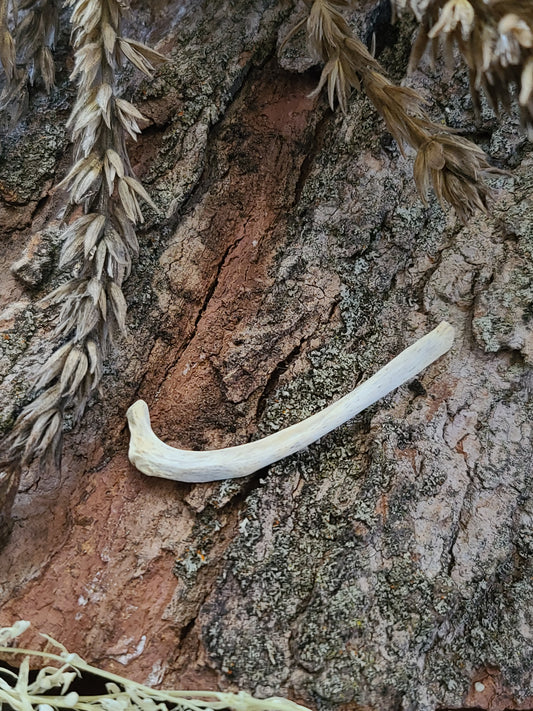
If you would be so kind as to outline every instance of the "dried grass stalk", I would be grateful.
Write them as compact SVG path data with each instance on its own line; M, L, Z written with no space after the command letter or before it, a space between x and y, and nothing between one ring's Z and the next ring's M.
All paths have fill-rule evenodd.
M67 0L66 4L72 6L72 35L75 52L75 61L71 79L78 80L78 95L68 123L75 143L75 163L61 184L69 190L71 203L82 206L84 213L65 229L59 266L73 270L74 276L45 299L47 303L60 309L55 335L58 346L39 370L33 384L33 399L21 412L10 436L9 449L11 460L25 462L37 456L44 464L53 458L59 464L63 421L66 409L71 410L75 422L80 418L90 397L100 382L104 360L116 334L125 332L126 303L121 288L139 247L134 226L143 219L139 199L157 208L132 171L126 148L126 135L134 137L140 132L138 122L144 118L132 104L117 95L116 70L125 58L149 76L155 64L164 60L161 55L141 44L120 36L120 19L128 4L122 0Z
M15 48L15 44L9 28L8 18L9 10L9 4L8 0L0 0L0 59L8 82L12 81L14 74L16 65Z
M54 84L55 74L52 52L54 48L58 27L58 10L59 0L22 0L16 1L0 0L0 58L6 77L6 84L0 98L0 109L8 114L12 122L17 121L27 106L28 100L28 84L32 85L40 78L47 93ZM14 29L12 35L9 28L9 16Z
M380 64L353 33L340 11L351 4L346 0L314 0L310 5L307 27L309 43L313 51L325 63L315 94L327 85L329 103L333 109L336 98L342 111L346 113L351 90L362 86L402 150L408 144L417 151L414 169L416 186L426 204L427 188L431 185L441 204L448 203L454 207L460 219L465 222L477 209L485 210L489 191L483 180L483 174L491 169L483 151L468 141L455 135L452 130L431 121L423 107L424 99L413 89L396 86L386 78Z
M503 108L508 111L515 99L515 87L521 114L521 121L531 141L533 138L533 3L528 0L432 0L423 16L417 39L413 48L410 64L411 70L417 65L430 41L435 52L440 40L449 55L456 45L469 68L470 86L475 109L479 112L479 92L483 89L496 112Z
M14 647L12 642L30 627L30 622L19 620L9 627L0 628L0 655L12 661L13 670L0 668L0 708L5 705L18 711L53 711L58 708L74 711L305 711L310 710L283 697L256 698L243 691L237 693L202 690L176 690L154 689L119 675L91 666L75 653L69 653L65 647L46 634L41 635L46 642L45 651ZM74 690L75 680L83 676L99 679L103 692L82 696ZM31 658L41 660L41 667L36 676L31 678L29 672Z

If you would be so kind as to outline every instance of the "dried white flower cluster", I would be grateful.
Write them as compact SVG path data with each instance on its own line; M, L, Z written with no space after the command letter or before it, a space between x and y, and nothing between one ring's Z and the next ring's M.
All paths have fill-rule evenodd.
M64 232L60 266L71 269L75 275L46 298L47 303L61 306L55 335L58 347L39 370L33 386L34 399L23 409L13 429L10 442L10 455L13 460L25 461L37 456L44 460L52 454L58 462L64 414L67 409L72 410L74 422L81 416L88 400L100 381L104 358L116 333L125 330L126 304L121 287L130 270L132 259L139 249L134 225L143 220L138 198L156 207L139 181L134 176L126 150L126 136L136 137L140 130L138 123L143 117L132 104L117 95L116 72L124 57L150 77L155 65L164 59L159 53L120 35L121 16L129 5L123 0L67 0L66 5L72 6L72 39L75 52L75 63L71 78L78 80L78 95L69 120L75 146L75 163L61 184L69 189L71 203L81 206L84 214L71 223Z
M62 708L77 711L220 711L227 709L234 711L309 711L307 708L281 697L258 699L244 692L234 693L202 691L157 690L112 673L101 670L88 664L77 654L68 652L65 647L47 635L40 635L47 641L50 651L23 649L7 646L30 626L29 622L19 621L7 628L0 628L0 653L3 659L12 659L18 662L20 655L24 657L17 671L0 668L0 709L4 705L16 711L57 711ZM92 680L99 679L105 692L81 697L72 687L76 680L84 674L91 675ZM33 681L30 681L30 660L38 657L46 663L38 672Z

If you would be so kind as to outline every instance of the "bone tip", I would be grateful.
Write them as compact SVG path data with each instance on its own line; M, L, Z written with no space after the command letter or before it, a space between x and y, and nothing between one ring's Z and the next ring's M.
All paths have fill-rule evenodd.
M131 432L133 433L133 430L143 426L147 426L150 427L150 417L147 403L143 400L139 399L129 407L126 414Z
M130 406L126 413L130 432L130 439L128 451L128 459L138 470L144 473L148 473L145 466L145 452L150 439L153 435L151 427L149 411L147 403L143 400L138 400Z

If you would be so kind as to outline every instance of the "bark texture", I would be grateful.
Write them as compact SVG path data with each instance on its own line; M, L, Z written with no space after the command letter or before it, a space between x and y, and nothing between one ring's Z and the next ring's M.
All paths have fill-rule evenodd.
M303 6L271 0L157 1L133 11L130 33L172 57L154 81L134 86L137 102L151 122L133 152L134 166L161 210L141 230L141 255L127 285L130 332L109 362L101 393L79 426L66 433L62 471L45 475L33 468L24 471L13 511L14 529L0 556L0 626L22 617L96 664L149 683L185 688L242 688L261 695L284 694L316 708L361 710L530 709L533 705L532 367L533 363L533 153L513 117L498 123L487 108L480 128L474 124L464 75L425 66L407 81L428 96L431 111L478 142L510 176L495 176L490 216L479 216L465 227L433 203L425 209L415 192L410 159L402 157L364 96L353 95L348 116L330 112L323 98L308 98L319 77L298 35L277 57L280 41L303 14ZM5 137L0 174L3 279L0 288L1 428L6 432L27 397L27 377L48 351L54 316L37 301L62 279L56 268L59 233L55 220L64 196L53 188L68 165L68 139L63 128L70 101L63 68L58 89L49 100L37 96L26 123ZM454 350L414 381L304 452L239 482L192 486L143 477L128 464L125 410L139 396L149 402L154 430L167 443L192 448L213 448L242 443L302 419L345 393L444 317L458 329ZM364 39L376 30L381 59L396 80L403 76L415 25L406 20L384 30L385 5L367 0L352 17ZM0 498L11 490L6 477L0 480Z

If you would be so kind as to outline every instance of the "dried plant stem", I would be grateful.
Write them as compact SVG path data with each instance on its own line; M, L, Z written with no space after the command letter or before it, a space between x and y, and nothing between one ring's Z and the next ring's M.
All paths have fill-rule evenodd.
M414 171L416 184L425 203L427 190L431 184L440 202L448 202L455 208L461 220L466 221L476 209L485 210L489 191L482 179L482 173L491 169L483 151L468 141L454 135L452 131L441 125L432 122L423 108L424 101L415 90L396 86L386 78L379 63L353 33L341 13L342 9L349 5L348 0L309 0L310 9L307 26L310 45L325 64L316 93L327 84L329 102L333 109L336 96L343 113L347 111L347 103L350 90L362 86L401 148L408 144L417 151Z
M19 668L15 671L0 668L0 708L3 704L26 711L52 711L56 709L70 709L74 711L108 711L113 708L119 711L140 711L168 709L175 711L222 711L227 708L236 711L310 711L306 708L283 697L256 698L243 691L237 693L202 690L175 690L155 689L108 671L102 670L87 663L77 654L68 652L63 645L47 635L41 635L56 652L5 646L25 632L31 624L25 621L17 621L10 627L0 629L0 654L5 658L12 659ZM81 696L71 688L74 681L82 675L95 677L101 680L106 692L85 696ZM45 663L32 681L29 676L31 658L38 658Z
M144 118L133 105L117 95L116 70L124 56L149 75L153 62L163 61L161 55L138 43L120 36L120 20L127 3L117 0L66 0L72 7L73 43L76 51L73 78L78 78L78 96L68 123L72 130L75 147L75 163L61 184L69 188L71 203L82 207L85 213L68 226L64 233L60 266L75 269L75 275L46 298L47 303L61 306L55 334L56 343L60 344L40 369L33 385L34 399L21 412L11 435L10 458L25 461L37 456L46 461L53 453L57 464L60 454L60 444L65 411L71 408L74 421L78 420L101 378L103 362L116 334L125 330L126 303L121 289L138 249L135 224L143 219L137 197L155 207L142 185L134 176L126 150L126 134L135 138L140 131L137 121Z
M15 44L9 28L8 20L9 12L9 0L0 0L0 58L8 83L13 79L16 64L15 53Z
M6 85L0 97L0 110L8 110L12 121L17 121L28 104L28 82L33 85L37 78L41 79L47 92L51 89L54 83L55 74L52 53L55 43L58 27L58 10L59 0L22 0L16 3L8 0L0 0L0 57L6 76ZM8 18L10 13L21 17L20 22L14 22L14 36L9 33Z
M480 102L479 95L480 89L484 90L496 112L503 106L508 111L513 101L513 86L517 86L517 92L523 126L533 141L533 3L521 0L432 0L421 18L420 30L410 58L410 70L417 66L430 40L435 53L440 38L449 55L455 43L469 68L470 87L475 109L479 114Z

